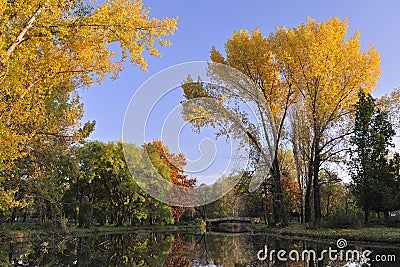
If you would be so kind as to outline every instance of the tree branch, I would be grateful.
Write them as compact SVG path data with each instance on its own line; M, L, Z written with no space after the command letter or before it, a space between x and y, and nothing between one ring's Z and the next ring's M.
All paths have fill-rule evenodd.
M23 42L25 34L27 33L30 28L32 28L33 24L40 14L44 9L46 5L46 3L41 6L40 6L29 20L25 26L21 31L15 40L9 47L6 52L6 56L1 60L0 66L2 69L5 63L6 63L13 52L20 43Z

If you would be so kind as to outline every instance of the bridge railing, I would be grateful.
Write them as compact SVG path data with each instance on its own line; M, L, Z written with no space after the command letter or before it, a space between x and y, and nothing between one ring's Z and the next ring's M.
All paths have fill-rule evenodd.
M233 216L229 217L225 217L219 218L207 219L206 222L219 222L230 221L234 221L251 222L256 220L260 220L260 218L246 217L236 217Z

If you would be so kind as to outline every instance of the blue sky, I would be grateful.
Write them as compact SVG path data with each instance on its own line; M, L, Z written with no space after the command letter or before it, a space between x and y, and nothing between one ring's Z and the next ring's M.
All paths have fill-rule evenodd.
M382 73L378 86L374 92L374 96L379 96L400 85L400 78L398 74L400 67L400 52L397 47L400 42L400 30L398 16L400 8L400 1L396 0L375 1L349 0L341 0L329 1L325 0L301 1L296 0L266 1L242 1L210 0L198 1L169 0L157 1L143 0L144 4L151 7L150 15L157 17L179 17L178 31L170 39L173 43L171 47L161 48L162 58L146 56L149 64L148 72L144 72L139 69L128 64L117 81L106 80L100 85L96 85L80 93L82 98L86 112L83 121L96 120L96 129L89 138L105 141L121 139L124 114L131 98L139 86L154 74L170 66L189 61L208 60L210 48L214 45L221 51L227 39L235 31L241 29L248 29L252 31L257 26L265 36L273 30L275 26L293 27L305 22L307 16L319 21L326 20L330 17L337 16L341 19L347 18L350 26L349 32L351 36L357 28L361 32L362 49L366 49L373 43L381 54ZM177 93L176 98L177 104L182 99Z

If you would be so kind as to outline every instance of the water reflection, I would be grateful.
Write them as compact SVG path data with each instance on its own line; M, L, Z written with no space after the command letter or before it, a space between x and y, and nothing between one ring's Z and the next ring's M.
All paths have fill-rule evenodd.
M146 232L148 233L138 233L103 235L90 235L77 238L54 238L47 240L38 237L36 240L16 242L1 245L0 260L0 266L134 266L145 266L154 267L158 266L177 267L192 266L196 267L209 266L240 267L249 266L253 267L260 266L288 266L292 267L301 266L305 267L340 266L354 267L359 266L399 266L399 262L381 263L374 262L369 265L362 264L362 260L351 262L336 260L331 262L327 256L321 261L308 260L304 261L279 261L276 256L260 261L256 254L266 246L271 250L296 250L300 252L304 250L314 250L318 255L330 246L337 250L335 242L330 243L303 241L273 237L261 234L242 234L211 233L201 234L173 233L169 234ZM387 247L364 245L353 245L349 244L348 249L362 251L367 249L372 250L376 254L400 256L400 248L395 246Z

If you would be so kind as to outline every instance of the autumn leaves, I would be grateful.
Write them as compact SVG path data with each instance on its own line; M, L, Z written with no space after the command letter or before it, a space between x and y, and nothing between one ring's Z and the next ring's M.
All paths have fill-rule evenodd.
M102 82L109 74L116 77L123 67L126 59L145 70L147 66L144 56L146 52L159 57L158 45L166 46L171 44L164 38L174 33L177 28L177 19L166 18L162 20L150 17L148 8L144 7L141 1L130 1L126 0L106 1L102 4L95 4L96 1L61 1L57 0L35 1L17 1L0 0L0 59L1 63L0 76L0 183L4 188L8 188L11 195L18 190L17 181L21 175L16 174L12 179L7 173L15 171L14 162L23 160L28 162L37 160L37 153L45 153L47 145L60 150L68 150L72 144L82 141L89 134L90 124L78 132L84 110L79 97L76 93L77 88L90 86L95 82ZM0 210L11 208L1 201L11 197L0 194ZM111 44L119 44L120 50L113 50Z
M210 56L212 61L227 65L244 73L252 82L253 86L241 91L228 92L220 86L204 88L205 95L216 96L221 101L227 102L236 99L249 99L259 105L263 100L268 103L276 130L276 142L269 142L275 146L269 148L277 153L278 149L290 143L288 149L293 148L297 166L298 182L304 210L304 220L310 223L313 203L315 219L318 223L321 219L319 177L321 167L343 155L343 141L347 139L351 133L352 116L354 116L354 105L357 101L360 89L370 94L375 85L380 73L380 59L378 51L373 47L365 51L360 51L360 40L358 31L347 40L347 20L342 21L333 17L326 22L316 22L311 19L295 28L279 27L265 38L256 28L251 35L247 30L236 31L225 44L225 56L213 47ZM283 205L281 182L281 164L276 156L271 169L273 180L272 190L275 222L286 226L286 209ZM260 140L263 130L267 125L263 123L256 125L238 110L243 122L247 125L247 135L252 137L254 147L261 153L256 140ZM189 99L201 93L198 84L185 88L185 96ZM218 73L210 70L211 75L218 81L230 79L226 73ZM203 126L195 123L196 127ZM261 94L255 92L260 90Z

